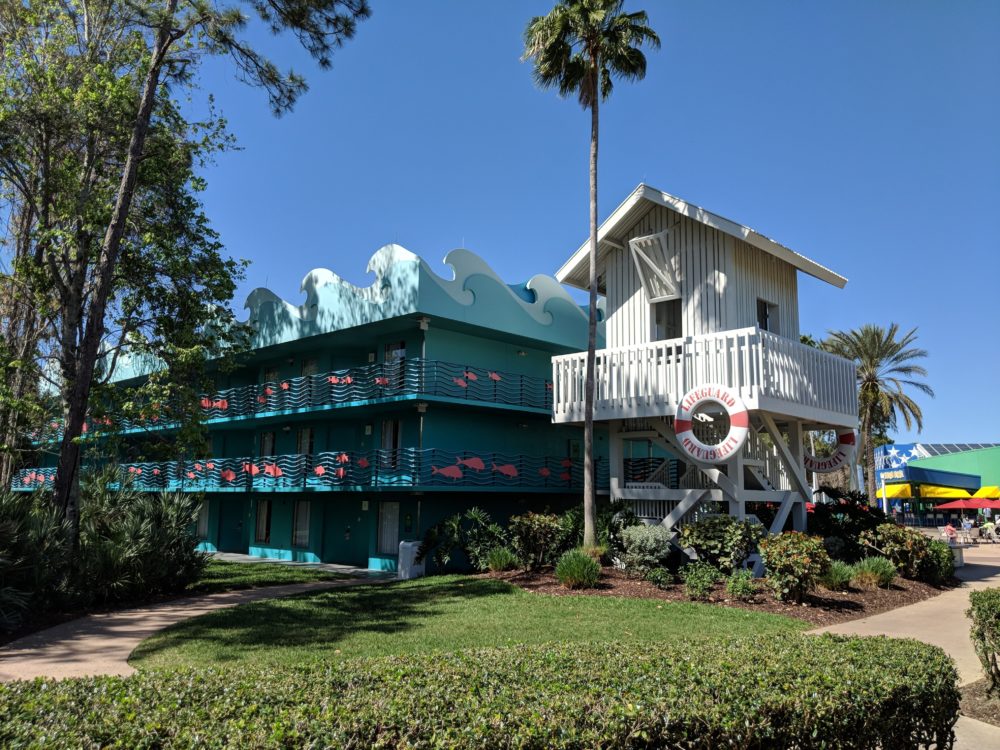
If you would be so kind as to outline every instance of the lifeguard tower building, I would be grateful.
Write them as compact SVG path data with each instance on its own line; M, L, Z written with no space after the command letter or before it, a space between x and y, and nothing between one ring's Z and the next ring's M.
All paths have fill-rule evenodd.
M598 228L597 291L606 297L606 347L596 353L595 421L609 428L611 497L630 502L640 516L672 528L711 501L727 504L730 514L743 518L762 502L776 509L770 529L779 532L791 518L794 529L805 529L806 502L812 499L806 471L829 472L851 459L857 415L856 372L853 362L800 343L797 282L800 271L842 289L846 278L747 227L643 184L638 186ZM553 414L556 423L581 423L584 418L585 351L553 357ZM560 282L587 290L589 242L585 242L555 274ZM836 431L838 442L832 456L817 459L804 450L804 434L812 430ZM649 454L649 445L659 446L659 456L636 462L635 454Z

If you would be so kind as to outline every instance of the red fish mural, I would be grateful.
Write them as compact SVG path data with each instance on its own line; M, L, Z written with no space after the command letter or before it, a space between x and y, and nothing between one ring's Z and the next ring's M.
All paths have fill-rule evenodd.
M487 375L491 381L498 382L502 380L502 377L497 373L492 371Z
M153 475L157 476L160 474L160 470L158 468L154 468L153 471L152 470Z
M223 480L227 482L231 482L235 480L236 476L235 472L229 469L226 469L220 472L220 476Z
M471 382L475 382L478 380L478 376L474 372L470 371L465 371L463 374L467 380Z
M335 472L336 477L339 479L343 479L346 475L346 470L342 467L338 467Z
M186 477L189 479L193 479L195 478L195 474L192 472L188 471L187 473L186 471Z
M243 471L251 474L251 476L255 476L259 474L261 470L256 464L250 463L243 463Z
M345 464L350 463L350 457L345 453L340 453L336 459L338 463Z
M203 409L207 409L211 408L212 404L211 400L207 398L203 398L200 400L200 404Z
M498 465L494 463L492 466L492 470L508 478L516 478L518 475L518 470L514 465L508 464Z
M544 478L548 478L551 474L551 470L547 467L542 467L538 469L538 474Z
M195 463L194 466L194 470L198 472L202 471L203 467L201 463Z
M389 386L389 379L383 376L379 376L374 379L375 384L381 386Z
M352 377L348 375L349 376L345 376L341 379L341 383L349 385L353 383L353 379Z
M362 457L362 458L358 460L357 465L363 469L368 468L370 464L367 459Z
M559 475L559 479L563 481L570 481L572 475L568 472L563 472Z
M327 378L327 382L331 384L338 384L340 381L338 377L336 376L328 376Z
M283 476L283 472L281 468L277 464L269 463L264 465L264 474L275 478Z
M568 458L567 458L561 461L560 465L565 468L569 468L573 466L573 460Z
M449 466L439 469L436 467L432 466L432 475L439 474L444 477L457 480L463 478L463 474L459 466Z
M208 462L207 464L206 462L206 467L208 470L212 470L215 468L215 464L212 462Z
M267 400L268 399L264 396L258 396L257 401L262 404L266 404Z
M266 396L270 396L274 394L274 389L269 386L264 388L264 393Z
M289 390L290 386L290 384L286 381L287 382L283 382L280 384L281 390L285 391Z
M457 377L453 378L454 383L461 388L468 388L468 383L464 379Z
M313 470L316 475L321 477L325 475L326 471L325 467L321 465L317 465Z
M457 459L457 465L464 466L477 472L485 469L485 465L482 459L476 457Z

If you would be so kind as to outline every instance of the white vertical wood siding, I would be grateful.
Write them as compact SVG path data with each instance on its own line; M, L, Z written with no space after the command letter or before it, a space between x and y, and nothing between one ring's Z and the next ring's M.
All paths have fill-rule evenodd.
M625 240L668 230L667 262L672 265L681 286L684 336L694 336L756 325L756 305L758 297L778 306L779 334L798 339L797 281L795 268L742 241L660 206L651 208L627 233ZM650 306L643 291L631 254L627 249L611 251L599 272L604 273L607 296L607 344L609 348L645 343L651 339Z

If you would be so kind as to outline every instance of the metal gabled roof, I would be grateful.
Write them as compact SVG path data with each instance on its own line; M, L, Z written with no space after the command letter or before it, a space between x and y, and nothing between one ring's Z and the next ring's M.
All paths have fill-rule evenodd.
M598 264L611 248L623 246L626 238L621 234L631 227L654 205L659 205L746 242L814 277L840 288L846 285L847 279L822 265L780 244L756 231L647 185L641 183L612 213L598 228ZM582 289L589 289L588 266L589 238L572 255L555 274L558 281Z

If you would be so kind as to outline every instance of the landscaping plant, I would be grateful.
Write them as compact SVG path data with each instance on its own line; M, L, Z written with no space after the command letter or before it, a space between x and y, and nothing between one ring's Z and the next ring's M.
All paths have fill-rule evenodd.
M872 532L880 525L888 522L886 514L879 508L870 506L866 495L858 491L843 491L828 486L820 489L828 496L834 499L834 503L817 502L807 517L807 533L824 537L824 542L831 557L851 564L864 556L865 550L860 540L861 533Z
M864 558L852 566L852 582L860 588L888 588L897 575L896 569L892 562L883 557L873 556Z
M721 577L719 570L713 565L699 560L688 564L681 568L679 575L684 582L685 592L689 599L697 601L703 601L708 600L715 585Z
M686 525L681 529L679 543L684 548L691 548L697 553L698 559L713 565L723 572L731 571L740 565L756 548L759 541L766 532L762 526L739 520L727 515L717 515Z
M495 523L487 512L475 506L465 512L447 517L427 530L418 553L417 562L423 561L430 554L436 566L443 570L450 564L457 550L462 552L470 565L477 571L489 570L488 555L495 548L505 546L507 538L506 533L502 527Z
M510 518L509 531L511 546L523 568L527 570L537 570L546 565L553 563L559 554L558 544L562 531L559 517L553 514L528 513Z
M654 568L645 573L645 580L651 583L659 589L665 590L674 584L674 576L667 568Z
M831 562L820 538L793 531L789 531L778 535L765 538L758 545L767 573L767 582L777 599L801 603L808 592L814 589L817 583L829 569Z
M988 681L988 694L995 696L1000 695L1000 589L992 588L970 592L970 607L966 613L972 620L972 626L970 636Z
M831 591L845 591L849 588L854 572L853 566L839 560L832 560L827 572L820 577L819 582L823 587Z
M816 748L864 750L952 746L959 702L955 664L941 649L911 640L792 636L701 640L693 652L690 640L625 646L619 641L600 644L556 644L354 659L297 668L143 670L129 676L0 683L0 747L58 750L97 747L139 748L224 747L270 750L293 747L482 749L487 748L600 748L616 750L639 748Z
M921 569L926 570L925 560L930 554L930 539L919 531L891 523L880 524L874 531L863 532L860 536L861 543L878 554L890 560L895 566L899 574L905 578L920 579Z
M928 546L928 552L921 562L918 569L920 580L935 585L941 585L949 583L954 579L955 569L954 554L950 546L942 540L930 539Z
M669 553L671 534L663 525L642 525L626 527L622 533L622 537L625 549L623 561L626 571L634 575L643 576L651 569L662 566Z
M757 588L754 582L752 571L744 569L735 571L726 579L726 590L727 594L735 599L742 601L752 601L755 597L757 593Z
M493 572L501 572L511 570L517 567L518 559L516 555L507 547L495 547L487 554L486 561L487 568Z
M556 577L562 585L570 589L581 588L593 588L597 583L601 572L600 564L580 548L564 553L559 559L555 567L555 573Z

